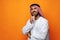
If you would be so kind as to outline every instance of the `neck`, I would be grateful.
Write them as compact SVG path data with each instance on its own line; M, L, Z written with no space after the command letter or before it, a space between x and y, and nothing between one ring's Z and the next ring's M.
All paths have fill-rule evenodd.
M35 18L36 21L40 16L41 15L37 15Z

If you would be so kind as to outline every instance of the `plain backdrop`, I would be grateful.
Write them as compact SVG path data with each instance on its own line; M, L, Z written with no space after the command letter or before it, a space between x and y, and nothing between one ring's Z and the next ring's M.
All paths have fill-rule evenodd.
M31 17L30 12L29 6L34 3L36 3L40 5L44 15L49 22L49 28L50 36L50 40L60 40L60 0L0 0L0 40L27 40L27 36L23 35L22 30L23 26L26 24L27 20Z

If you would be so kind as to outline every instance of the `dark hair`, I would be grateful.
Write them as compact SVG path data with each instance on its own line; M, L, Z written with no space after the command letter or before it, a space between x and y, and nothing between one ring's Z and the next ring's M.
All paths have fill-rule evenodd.
M36 6L41 7L37 4L31 4L30 7L32 6Z

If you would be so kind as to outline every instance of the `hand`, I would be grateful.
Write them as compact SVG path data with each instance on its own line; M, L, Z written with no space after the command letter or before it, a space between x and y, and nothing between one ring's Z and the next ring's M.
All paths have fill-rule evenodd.
M35 16L32 16L30 19L30 23L32 24L34 22L35 18Z
M26 35L30 38L31 35L30 32Z

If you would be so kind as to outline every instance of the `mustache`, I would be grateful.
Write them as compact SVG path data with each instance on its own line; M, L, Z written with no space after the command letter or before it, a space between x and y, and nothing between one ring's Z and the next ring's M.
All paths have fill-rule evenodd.
M32 13L36 12L37 11L33 11Z

